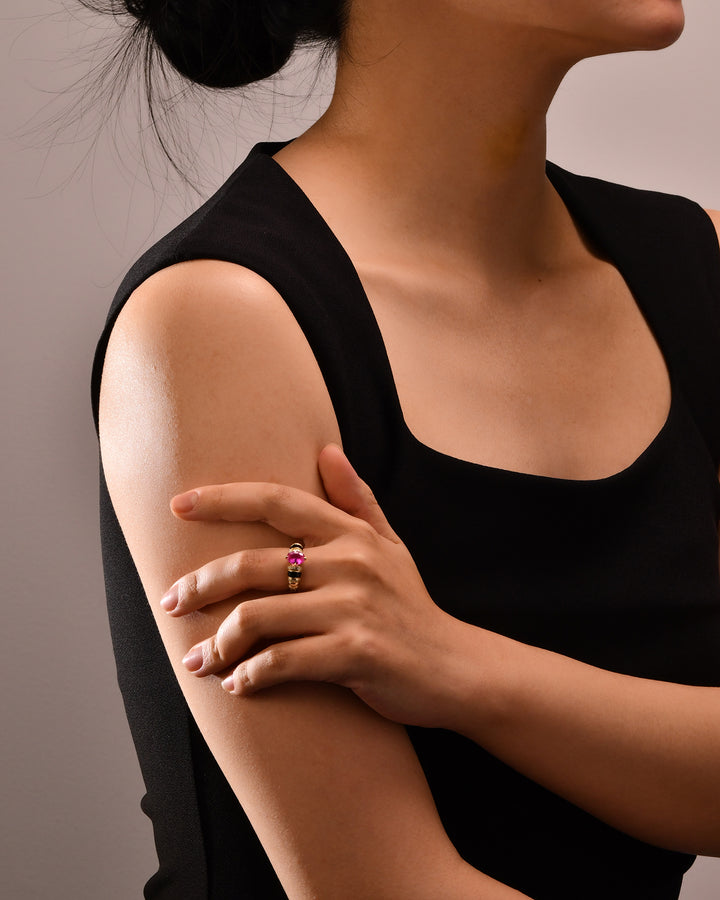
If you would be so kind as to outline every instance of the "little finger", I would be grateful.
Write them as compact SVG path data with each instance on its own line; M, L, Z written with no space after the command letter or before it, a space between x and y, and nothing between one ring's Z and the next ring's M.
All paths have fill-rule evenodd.
M248 695L283 683L309 681L343 684L346 674L341 654L332 651L335 642L329 635L314 635L281 642L264 649L239 665L222 682L223 690L236 695Z
M200 677L217 673L242 660L256 645L301 636L322 633L328 629L330 612L324 602L309 602L306 596L285 595L258 598L246 601L238 605L220 625L216 634L194 646L183 659L183 663L189 671Z

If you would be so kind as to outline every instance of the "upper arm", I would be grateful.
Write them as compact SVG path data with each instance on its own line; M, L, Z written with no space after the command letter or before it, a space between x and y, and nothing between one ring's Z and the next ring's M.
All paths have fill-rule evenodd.
M169 512L170 497L197 485L235 481L277 481L321 494L316 458L323 444L339 438L336 420L318 367L298 326L276 291L256 274L227 262L199 261L172 266L147 280L128 301L113 330L105 359L100 400L100 435L103 464L110 495L178 681L202 733L255 828L290 897L441 896L441 883L459 862L443 830L423 774L404 729L380 717L344 688L317 684L288 685L245 698L225 694L214 675L198 680L179 663L190 646L212 635L234 604L230 600L177 620L159 610L159 597L179 577L212 559L249 546L288 546L288 538L257 524L181 522Z

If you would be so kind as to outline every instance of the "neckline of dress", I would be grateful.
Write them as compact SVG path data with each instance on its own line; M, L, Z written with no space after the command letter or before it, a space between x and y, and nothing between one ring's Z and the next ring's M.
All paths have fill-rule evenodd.
M583 176L576 176L551 162L547 163L547 177L582 234L620 274L645 320L664 360L670 383L670 404L665 420L656 434L636 458L621 470L599 478L587 479L566 478L493 466L451 455L430 446L417 438L406 422L386 346L373 309L354 263L344 247L320 212L300 186L272 156L295 139L290 140L258 143L251 148L248 160L266 160L275 173L295 195L319 228L336 248L338 257L355 287L355 292L376 333L387 383L391 391L396 417L404 439L425 457L468 472L472 470L506 482L514 481L527 485L594 489L623 484L637 473L645 469L662 449L676 415L679 391L670 358L649 316L640 286L634 284L625 264L620 262L610 234L592 217L572 186L572 179L582 180Z

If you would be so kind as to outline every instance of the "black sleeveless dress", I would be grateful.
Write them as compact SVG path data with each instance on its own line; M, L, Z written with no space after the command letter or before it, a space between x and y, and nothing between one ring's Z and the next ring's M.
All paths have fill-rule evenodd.
M720 251L710 220L696 204L678 197L639 191L571 174L548 163L548 175L587 238L622 271L663 352L671 377L672 401L667 421L647 449L623 471L599 480L569 480L514 472L458 460L421 444L405 426L379 329L350 259L310 201L272 157L283 143L259 143L215 196L143 256L126 277L114 299L97 351L91 391L96 422L104 353L115 318L131 292L155 271L185 259L216 258L248 266L274 285L295 315L320 365L337 417L346 454L375 492L392 525L407 544L436 603L460 619L595 665L630 675L697 685L720 686L720 579L718 568L720 429ZM160 866L145 888L145 897L160 900L274 900L285 896L247 819L199 733L175 679L109 498L101 468L101 525L109 615L120 683L147 790L142 806L153 822ZM410 728L410 734L450 838L469 864L539 900L675 900L692 857L650 846L621 833L512 770L466 738L438 729ZM448 543L466 534L467 546Z

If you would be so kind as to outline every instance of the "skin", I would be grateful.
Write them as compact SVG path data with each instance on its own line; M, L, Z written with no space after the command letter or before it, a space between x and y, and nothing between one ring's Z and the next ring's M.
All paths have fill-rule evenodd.
M343 456L332 406L312 353L281 297L260 276L233 264L203 259L166 268L139 287L120 314L107 350L100 402L100 443L110 494L182 690L204 736L254 825L290 898L516 898L522 895L474 870L458 857L442 828L422 773L400 722L452 727L607 822L662 846L718 854L719 692L621 677L471 627L440 612L428 596L412 560ZM565 478L601 478L628 466L654 438L667 416L671 392L664 360L618 271L589 248L544 176L545 111L565 71L582 56L670 44L682 29L682 8L676 0L409 2L356 1L339 69L335 98L319 123L275 156L326 218L354 262L380 325L408 426L427 445L473 462ZM284 554L297 536L306 538L308 561L297 596L284 591ZM198 505L188 514L169 498L200 486ZM199 646L204 665L193 674L181 660ZM258 638L272 646L278 637L296 639L259 654L251 649Z
M277 485L252 483L206 486L172 499L173 512L189 521L268 521L285 533L305 533L309 563L298 594L288 593L283 549L271 548L215 560L177 582L160 602L171 616L183 616L214 602L262 588L265 596L239 604L213 637L191 648L183 663L200 678L233 669L220 683L225 690L241 698L293 680L329 681L347 687L381 715L404 724L444 728L464 734L527 775L609 823L645 841L686 852L720 855L720 772L716 763L720 749L720 690L677 685L613 674L455 620L433 604L407 551L386 520L371 493L336 445L329 445L320 453L319 466L330 503Z

